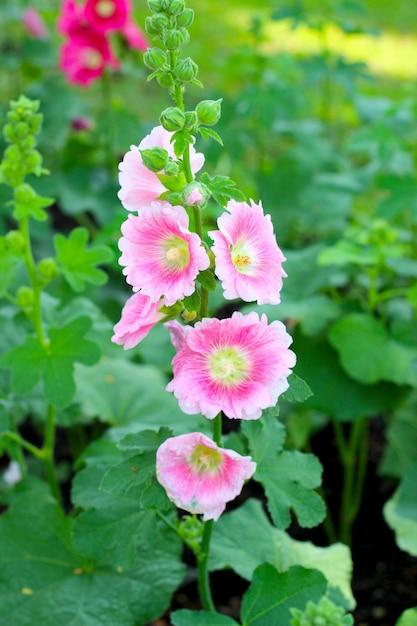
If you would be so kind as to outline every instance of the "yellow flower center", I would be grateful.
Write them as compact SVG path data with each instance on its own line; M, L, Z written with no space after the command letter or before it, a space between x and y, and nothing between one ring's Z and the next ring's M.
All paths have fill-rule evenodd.
M113 1L111 0L100 0L96 5L96 11L99 16L105 18L109 17L114 13L115 9L115 5Z
M99 68L102 64L102 55L96 50L92 48L85 49L83 60L84 60L84 65L88 68L92 70Z
M222 464L222 456L220 451L209 447L203 444L198 444L193 451L191 455L191 464L194 470L200 475L209 473L211 474L215 474Z
M236 269L240 273L245 274L249 274L251 273L256 262L247 246L241 241L237 241L235 245L231 247L231 259Z
M246 358L235 348L229 347L216 350L209 358L209 366L212 376L218 381L227 386L231 386L239 383L245 378L248 368L248 363Z
M189 264L190 256L187 242L178 237L172 237L164 243L163 247L165 252L164 256L164 260L167 266L172 269L181 270L185 268Z

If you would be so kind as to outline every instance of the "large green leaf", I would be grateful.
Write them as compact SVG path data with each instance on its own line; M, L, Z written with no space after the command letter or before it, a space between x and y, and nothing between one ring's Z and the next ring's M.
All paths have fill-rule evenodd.
M309 570L296 566L284 573L279 573L272 565L265 563L255 570L252 583L248 590L243 597L241 612L242 626L273 626L289 624L290 618L290 608L296 608L303 610L308 600L316 602L325 594L327 585L324 576L316 570Z
M268 562L279 571L285 571L294 565L320 570L327 579L330 590L339 591L343 595L347 608L352 608L355 604L350 585L352 570L352 561L349 548L342 544L334 544L328 547L318 547L310 542L296 541L285 532L274 527L270 522L260 502L251 498L242 506L221 517L214 527L213 537L208 565L211 571L231 567L243 578L251 580L253 572L262 562Z
M98 345L84 339L84 335L91 327L91 321L86 317L79 317L60 328L51 328L49 332L50 343L46 345L33 336L27 337L24 344L8 351L0 358L0 367L9 368L13 371L13 388L15 392L25 394L33 388L41 377L43 381L45 396L52 405L63 408L70 404L75 392L75 386L73 374L75 362L91 365L97 362L100 356Z
M290 510L294 511L301 526L308 527L314 526L321 522L325 515L325 508L322 498L313 490L321 484L321 474L322 470L319 460L315 456L297 451L282 450L285 433L285 428L274 417L264 413L262 420L254 422L246 422L242 424L242 430L248 440L250 453L257 466L254 478L264 486L267 499L268 510L278 528L287 528L291 521Z
M389 526L394 530L397 543L400 548L408 552L414 556L417 556L417 462L404 475L395 493L385 505L384 510L384 516Z
M395 626L415 626L417 623L417 607L407 609L400 617L398 621L396 622Z
M15 626L31 626L36 623L51 626L133 626L145 624L161 615L169 604L172 593L181 580L184 568L180 562L180 545L174 534L158 524L152 511L139 513L133 566L124 568L103 545L100 556L92 555L93 548L89 548L86 554L80 554L72 545L72 520L65 517L58 506L50 497L48 487L35 487L16 495L10 509L0 517L0 561L1 565L0 590L2 601L2 621ZM98 516L94 525L90 512L89 524L100 531L102 519ZM86 529L76 525L74 530L75 536L80 536ZM123 534L123 524L118 531Z
M417 395L417 391L413 390L404 403L394 414L391 418L386 434L387 444L382 462L379 469L383 474L399 478L417 462L417 415L416 411Z
M170 614L172 626L232 626L238 624L235 620L227 616L216 613L201 611L194 611L183 609Z
M329 337L332 346L338 351L343 367L352 378L364 384L372 384L382 381L388 381L403 385L417 385L417 350L402 344L391 338L381 322L369 314L363 313L352 313L336 322L330 330Z

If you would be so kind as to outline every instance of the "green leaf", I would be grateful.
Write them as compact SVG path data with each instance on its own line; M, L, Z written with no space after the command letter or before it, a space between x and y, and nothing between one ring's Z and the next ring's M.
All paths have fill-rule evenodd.
M334 246L323 249L318 257L318 264L323 266L336 265L342 266L349 265L355 265L362 266L375 265L378 261L378 249L367 249L363 246L356 243L345 240L341 240L334 245Z
M197 277L198 282L206 289L209 291L214 291L216 288L216 280L212 271L208 269L200 272Z
M412 608L408 609L407 610L403 612L399 619L396 623L395 626L415 626L417 623L417 607Z
M197 290L190 296L186 296L183 300L183 303L186 310L190 312L197 311L198 311L200 306L201 300L201 298Z
M413 390L399 409L392 416L386 434L387 444L385 448L383 460L379 468L380 472L385 475L401 478L403 474L417 462L417 416L416 411L417 395L417 391Z
M182 156L186 148L186 146L194 143L194 139L191 134L184 130L180 130L175 132L172 136L170 141L173 143L175 156L178 158Z
M240 507L221 517L214 527L213 536L209 559L209 570L216 570L230 567L242 577L250 581L254 570L262 563L267 562L274 566L278 571L286 571L292 566L297 565L321 571L328 581L329 589L342 594L347 608L353 608L355 604L350 585L352 570L352 561L349 548L340 543L325 547L318 547L310 542L296 541L285 532L274 527L270 522L260 502L251 498Z
M61 233L54 236L54 244L57 254L56 259L67 282L74 291L79 292L85 289L87 283L98 285L103 285L107 280L107 274L96 266L101 264L110 262L113 257L113 253L110 248L102 245L87 249L88 233L87 229L80 227L76 227L71 233L67 240Z
M226 206L227 202L231 199L239 201L243 201L246 199L244 194L236 187L236 183L228 177L218 175L211 178L206 172L201 177L201 182L207 185L216 202L222 206Z
M82 338L91 327L91 321L85 317L80 317L61 328L51 328L49 345L41 344L35 337L28 337L23 345L12 349L5 353L0 359L0 367L12 369L13 375L13 388L15 392L25 394L33 388L40 378L43 380L45 396L52 405L63 408L69 405L75 393L75 386L73 374L75 362L91 365L97 362L100 357L98 345Z
M289 402L296 403L304 402L307 399L313 395L313 394L308 384L302 379L295 374L291 374L288 379L289 384L289 388L282 396L282 398Z
M416 497L417 483L417 462L412 468L405 473L403 478L394 494L384 506L384 516L388 524L395 533L397 543L400 548L408 552L413 556L417 556L417 501Z
M0 560L2 575L0 579L0 593L2 600L2 619L4 623L25 626L35 624L53 624L57 626L70 626L76 624L80 626L134 626L147 623L161 615L170 603L171 595L183 578L184 568L180 561L181 545L173 533L157 522L152 512L139 512L137 534L134 549L135 554L133 567L122 568L110 553L106 553L105 545L101 547L104 557L102 561L89 558L79 554L71 543L72 519L64 517L59 507L50 497L48 487L42 486L17 495L9 510L0 517ZM101 517L93 524L92 512L88 512L90 525L74 527L78 540L86 530L85 545L88 537L93 538L92 525L102 532ZM123 525L118 533L122 542ZM124 541L131 542L131 537L124 537Z
M290 608L304 609L307 601L317 602L326 592L326 580L320 572L313 570L308 570L297 566L284 573L278 573L276 569L266 562L255 570L252 583L248 590L243 597L241 612L242 626L273 626L289 624L290 616Z
M199 132L202 138L207 141L210 138L214 139L214 140L222 146L224 145L222 139L218 133L211 128L201 127L200 125L199 130Z
M172 626L233 626L239 623L227 616L216 613L204 611L193 611L185 609L178 610L170 615Z
M329 334L330 343L338 351L342 365L346 371L353 379L366 384L372 384L383 380L401 384L417 385L417 350L401 344L391 338L381 322L370 315L365 313L352 313L336 322L331 328Z
M285 433L284 426L274 418L264 414L261 421L253 422L245 422L242 426L242 431L248 440L250 453L257 466L254 478L264 486L267 499L267 506L274 522L278 528L287 528L291 521L290 509L296 514L300 525L304 527L313 527L322 521L325 515L325 508L322 498L313 490L321 484L321 474L322 470L319 460L313 455L295 451L282 450Z

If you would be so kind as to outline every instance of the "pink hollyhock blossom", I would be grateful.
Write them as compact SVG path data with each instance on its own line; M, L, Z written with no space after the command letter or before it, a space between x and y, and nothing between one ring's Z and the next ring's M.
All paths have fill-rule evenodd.
M75 29L86 27L87 25L83 18L84 10L82 6L78 5L75 0L64 0L61 5L59 18L57 24L57 29L59 33L66 35L70 34Z
M130 48L139 50L145 52L149 46L149 44L145 36L132 19L128 18L127 22L121 27L120 31L125 38Z
M35 7L29 7L24 10L22 17L22 23L28 34L35 38L40 39L44 39L48 38L49 34L48 30L43 19Z
M285 258L278 246L274 234L270 215L264 215L261 203L257 205L251 199L251 206L244 202L237 202L231 199L226 208L229 213L222 214L217 221L219 230L209 232L209 236L213 239L214 243L212 249L215 255L215 272L222 283L225 299L239 298L247 302L256 301L259 305L268 304L278 304L280 300L280 291L282 287L282 278L287 276L281 265Z
M114 327L114 334L110 340L119 345L123 345L125 350L135 347L138 343L144 339L151 329L154 326L163 319L164 315L159 309L164 305L163 299L158 302L151 302L148 297L139 293L134 293L127 301L122 310L120 321Z
M118 69L120 65L118 60L114 57L109 44L104 35L86 28L81 27L72 30L66 43L61 47L59 67L66 75L69 82L73 84L77 84L83 87L88 87L89 84L100 77L107 66Z
M226 503L237 497L241 491L246 480L252 477L256 469L256 463L252 461L250 456L243 457L233 450L220 448L208 437L198 432L168 438L158 449L156 457L156 468L158 480L166 491L169 498L180 508L194 514L202 514L204 520L217 520L225 509Z
M166 189L160 181L155 173L147 169L143 164L139 150L157 147L164 148L172 158L175 158L174 149L170 141L173 133L165 130L162 126L157 126L140 142L139 146L132 145L130 151L126 153L123 160L119 165L119 181L121 188L117 195L125 208L130 211L139 211L161 195ZM200 170L204 163L204 155L196 152L192 145L190 151L191 170L194 174Z
M170 320L163 325L168 328L171 337L171 341L177 351L181 349L185 340L185 338L191 327L182 325L176 320Z
M81 116L74 118L71 122L71 129L75 131L90 131L93 129L94 125L91 119Z
M262 410L275 405L280 394L288 388L287 378L291 373L291 369L295 364L295 354L287 347L293 342L281 321L273 321L269 326L265 314L261 318L254 312L246 315L236 312L228 319L205 318L187 332L179 349L173 360L173 379L167 386L167 391L172 391L177 398L181 409L188 414L201 413L211 420L222 410L227 417L250 420L261 417Z
M126 276L127 282L155 302L164 296L167 307L195 292L195 280L199 272L209 267L210 261L198 235L188 230L189 219L185 209L180 206L173 206L163 201L155 201L141 211L139 216L129 215L121 228L123 236L119 241L119 247L122 252L119 262L124 267L123 272Z
M102 33L121 29L125 24L131 11L130 2L127 0L87 0L84 9L84 16L86 20L93 28Z

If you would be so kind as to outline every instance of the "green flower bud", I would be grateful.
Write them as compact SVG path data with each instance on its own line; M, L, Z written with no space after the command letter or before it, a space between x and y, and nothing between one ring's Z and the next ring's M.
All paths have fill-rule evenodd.
M155 47L149 49L144 53L143 58L145 65L150 69L154 70L162 68L165 64L167 60L166 53L159 48Z
M18 290L16 295L17 301L18 306L26 313L30 312L33 306L34 300L34 293L31 287L25 286L21 286Z
M158 35L169 25L169 21L166 15L162 13L157 13L152 16L148 16L145 20L145 29L147 33L153 35L153 34Z
M179 14L184 10L185 6L184 0L171 0L167 9L167 12L171 14L172 15L177 15Z
M172 160L169 160L164 169L164 173L169 176L177 176L179 172L179 164Z
M198 71L198 67L196 63L188 56L187 58L180 60L175 64L174 71L176 77L180 80L184 82L189 82L194 79L197 75Z
M173 87L174 83L174 81L173 76L171 71L158 71L156 78L160 86L165 87Z
M183 111L177 107L167 107L161 114L159 119L161 124L165 130L170 131L176 131L180 130L184 127L185 121L185 115Z
M148 0L148 2L147 3L151 11L156 12L160 12L162 9L162 4L161 0Z
M22 121L16 125L15 130L16 134L19 139L26 137L30 132L29 126L26 122Z
M39 170L42 162L42 158L40 154L37 150L31 150L25 154L22 160L22 166L25 173L37 173Z
M22 234L19 230L11 230L5 235L5 239L6 245L8 250L14 253L19 254L23 251L25 247L25 243L24 238Z
M164 149L157 146L152 148L140 150L142 161L146 168L154 172L159 172L164 169L168 161L168 152Z
M190 41L190 35L187 29L183 27L182 27L179 29L183 39L183 46L187 45Z
M221 105L222 99L220 99L215 101L211 100L207 100L199 102L196 107L196 111L199 123L210 126L216 124L219 120L221 116Z
M196 111L189 111L185 113L185 127L188 132L192 133L196 132L198 123Z
M40 260L37 267L39 277L44 284L48 283L59 275L59 271L55 259L51 257L47 257Z
M23 183L17 187L14 191L14 199L17 204L28 204L36 197L36 193L30 185L26 183Z
M194 12L193 10L189 8L185 8L180 14L176 16L176 20L177 26L186 28L192 25L192 24L194 20Z
M206 204L211 195L209 188L204 184L200 182L194 181L185 186L182 193L182 198L184 206L198 206L202 209Z
M165 45L168 50L176 50L181 47L184 43L184 37L181 31L177 29L172 29L164 31L163 36L163 41Z

